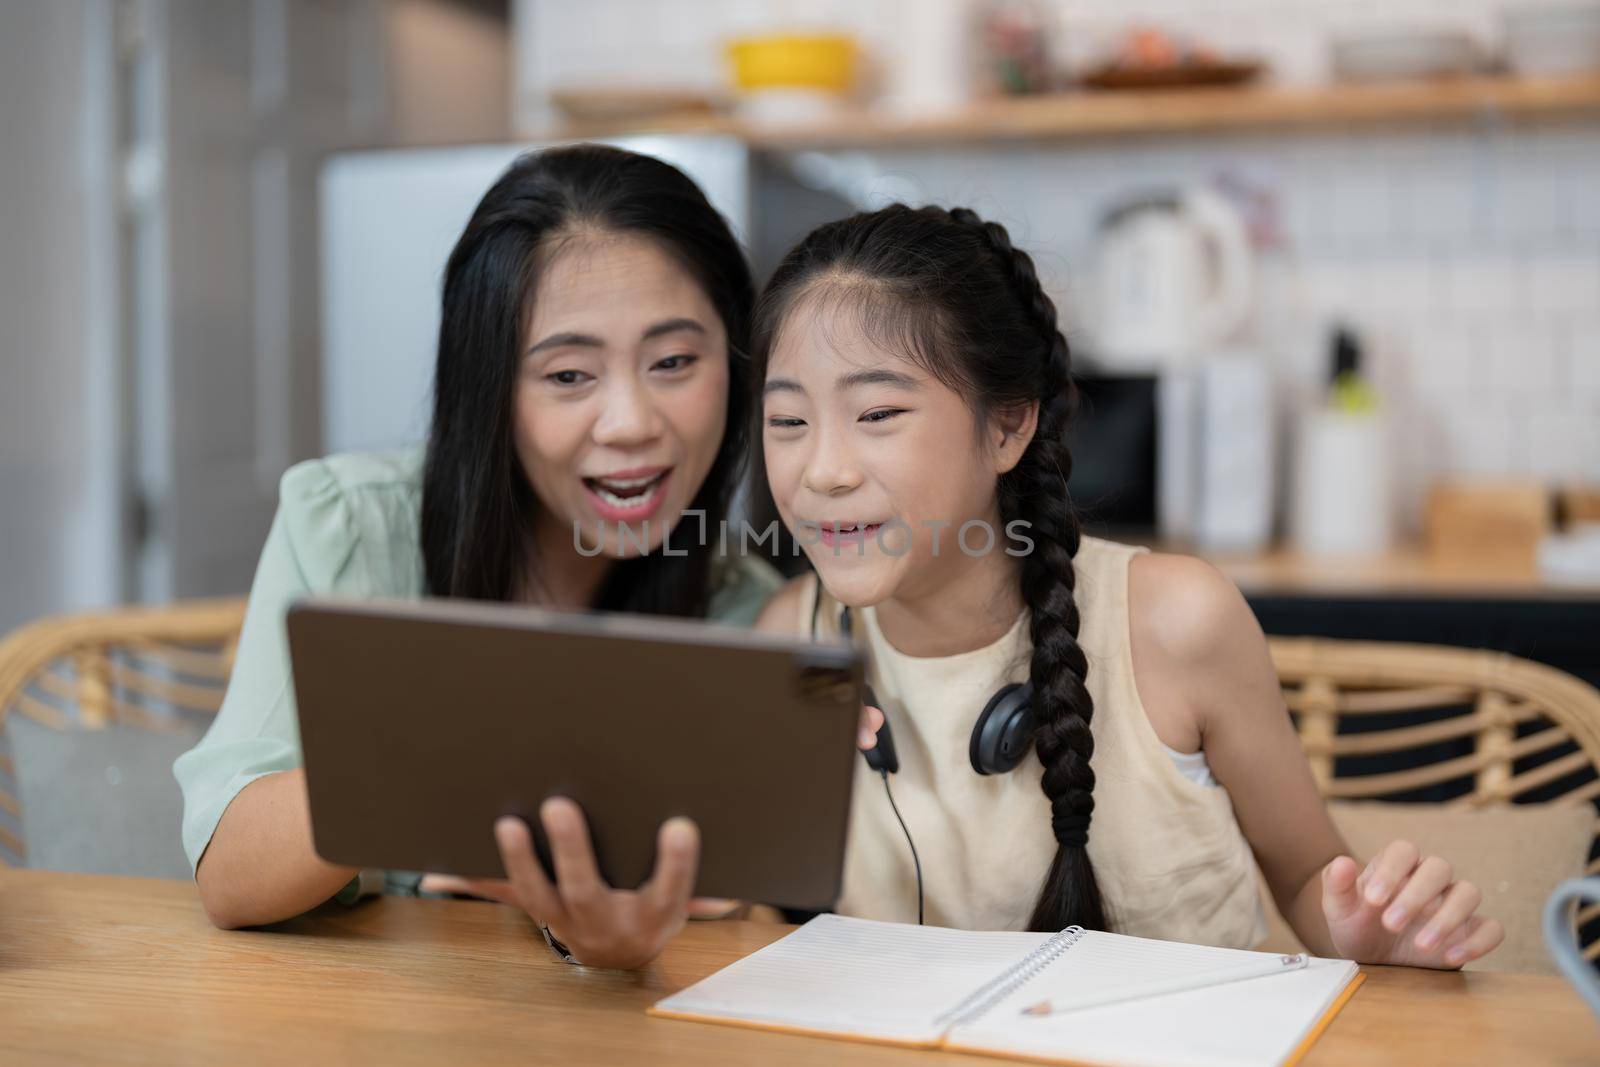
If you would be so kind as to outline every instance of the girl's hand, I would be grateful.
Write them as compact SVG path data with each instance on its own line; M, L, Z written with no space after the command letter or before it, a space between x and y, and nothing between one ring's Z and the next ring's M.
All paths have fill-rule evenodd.
M529 828L519 819L507 817L496 822L495 833L509 880L455 878L429 874L421 885L428 891L460 892L521 907L568 949L576 962L593 967L635 969L655 959L667 941L681 930L687 921L698 858L698 830L689 818L670 818L661 827L657 842L657 865L650 879L636 891L612 889L600 876L582 810L569 798L553 797L541 804L540 818L548 838L557 876L554 886L546 876L535 853Z
M1501 922L1476 914L1483 893L1470 882L1454 881L1450 863L1436 856L1423 857L1416 844L1402 840L1389 843L1362 871L1349 856L1341 856L1327 865L1322 872L1323 909L1335 949L1344 957L1364 963L1455 969L1488 953L1505 938Z
M885 716L879 708L868 705L862 705L858 735L858 747L863 751L873 749L877 743L877 734L885 721Z

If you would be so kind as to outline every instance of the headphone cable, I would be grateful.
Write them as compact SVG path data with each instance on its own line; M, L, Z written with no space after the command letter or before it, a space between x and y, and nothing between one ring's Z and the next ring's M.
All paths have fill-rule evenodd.
M924 901L923 882L920 861L914 842L893 798L887 770L879 770L883 782L888 800L908 843L913 860L916 880L918 909L917 916L918 925L924 925Z

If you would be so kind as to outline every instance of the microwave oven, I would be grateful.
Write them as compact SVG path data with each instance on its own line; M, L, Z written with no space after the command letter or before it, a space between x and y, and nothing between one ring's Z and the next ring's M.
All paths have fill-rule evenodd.
M1262 361L1241 355L1197 360L1182 368L1150 374L1107 374L1091 371L1076 376L1081 402L1070 436L1073 461L1068 490L1088 532L1221 552L1253 552L1265 548L1271 539L1276 507L1275 412L1271 379Z

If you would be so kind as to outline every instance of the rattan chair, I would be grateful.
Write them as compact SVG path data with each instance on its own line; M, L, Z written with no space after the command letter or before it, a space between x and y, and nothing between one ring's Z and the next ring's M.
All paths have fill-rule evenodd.
M116 723L151 730L171 730L190 720L214 716L227 685L245 609L244 599L190 602L152 608L129 608L45 619L20 628L0 642L0 736L8 715L15 713L60 730L97 729ZM21 808L15 793L15 769L8 754L0 751L0 864L23 862L26 849L21 833Z
M1444 803L1459 808L1534 803L1593 805L1600 796L1600 690L1559 670L1502 653L1431 646L1305 638L1271 638L1269 644L1290 711L1321 791L1331 798ZM1587 958L1600 958L1600 937L1594 937L1600 904L1576 913L1573 920L1588 937ZM1600 873L1595 846L1591 844L1586 873Z

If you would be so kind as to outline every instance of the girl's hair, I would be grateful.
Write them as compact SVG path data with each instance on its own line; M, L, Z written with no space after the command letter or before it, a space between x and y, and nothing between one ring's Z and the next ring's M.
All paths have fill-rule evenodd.
M1013 247L1005 228L964 209L892 206L817 228L784 258L757 305L753 337L754 379L758 386L784 323L804 304L808 311L830 309L850 314L871 341L908 356L971 403L979 420L1038 401L1037 432L1016 466L997 481L1002 524L1025 519L1035 548L1020 561L1020 593L1031 614L1033 710L1038 724L1035 739L1059 848L1030 918L1030 929L1055 931L1073 923L1103 930L1108 922L1085 846L1094 800L1092 701L1085 684L1087 660L1077 640L1079 617L1074 597L1074 560L1081 532L1065 486L1072 466L1066 435L1077 401L1068 347L1029 255Z
M517 159L483 196L449 258L445 269L432 416L422 486L421 541L427 590L431 595L509 601L533 564L531 529L539 506L512 445L514 400L531 303L553 242L592 231L649 238L670 254L698 281L722 320L728 343L729 377L725 438L690 508L704 510L706 528L718 528L740 476L749 418L748 336L753 287L746 259L726 223L690 178L661 160L614 148L584 144L529 153ZM704 615L709 601L714 539L702 536L691 543L613 563L591 607L690 616Z

